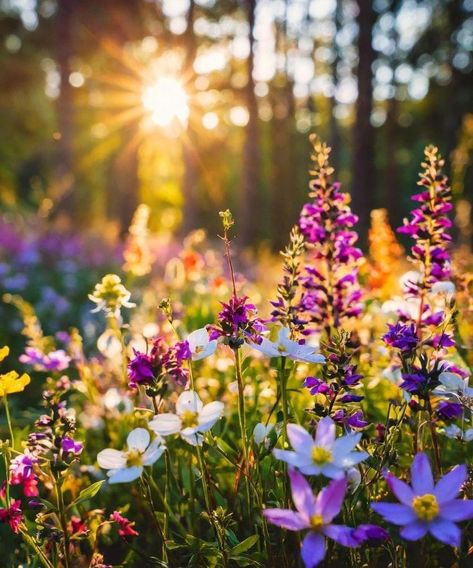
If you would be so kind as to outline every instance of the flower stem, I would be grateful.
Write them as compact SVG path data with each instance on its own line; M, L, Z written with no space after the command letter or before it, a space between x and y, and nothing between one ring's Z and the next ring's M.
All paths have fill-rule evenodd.
M14 450L15 443L13 430L10 411L9 407L7 394L5 394L3 398L3 402L4 404L9 432L11 441L11 445Z
M248 481L249 469L249 457L247 433L246 420L244 393L244 387L241 366L241 354L239 348L233 349L235 356L235 368L238 387L239 401L238 409L239 413L239 420L243 450L243 456L244 464L242 470L244 478L247 506L247 512L250 517L251 515L251 505L250 490Z
M20 531L24 540L34 551L38 557L42 565L46 568L54 568L53 564L49 561L40 547L35 541L28 533L26 527L20 527Z
M61 485L59 480L59 476L54 475L55 481L55 486L57 502L57 508L58 508L61 527L64 535L64 557L65 567L69 568L70 564L70 542L68 529L67 522L65 514L65 508Z

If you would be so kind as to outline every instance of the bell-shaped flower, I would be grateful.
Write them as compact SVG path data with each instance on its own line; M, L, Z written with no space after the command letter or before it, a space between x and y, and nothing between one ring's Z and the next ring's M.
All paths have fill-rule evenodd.
M223 403L216 401L204 405L195 391L189 390L182 393L176 401L176 413L164 413L156 415L149 423L149 427L158 435L163 436L178 434L187 442L192 445L201 445L203 440L203 433L209 431L222 415L224 408Z
M269 357L287 357L294 360L309 363L325 363L325 357L315 351L314 347L305 343L300 343L290 339L290 330L287 328L281 328L278 334L278 339L274 342L267 339L263 338L260 344L254 343L250 344L253 348L261 352Z
M392 503L382 502L372 503L371 508L389 522L402 528L400 532L401 537L410 541L416 541L429 533L442 543L456 547L461 545L461 530L455 523L473 519L473 500L457 499L457 495L467 478L467 468L464 464L457 466L444 476L435 484L428 458L425 453L418 453L413 460L411 468L411 486L388 472L384 477L400 503Z
M133 481L137 479L142 475L144 466L151 466L158 460L166 449L161 437L156 437L150 444L150 434L145 428L136 428L130 432L127 438L127 450L122 451L110 448L102 450L97 456L97 461L100 467L108 470L109 483L124 483Z
M191 332L187 338L187 342L192 355L192 360L197 361L205 358L213 354L217 347L217 340L210 340L208 332L206 328L202 328Z
M322 475L334 479L339 479L345 477L345 472L368 457L368 453L364 452L353 451L361 439L362 433L352 433L336 439L336 423L329 417L325 417L318 423L315 439L301 426L294 424L287 425L287 434L294 451L276 449L272 451L276 458L281 460L296 468L306 475Z

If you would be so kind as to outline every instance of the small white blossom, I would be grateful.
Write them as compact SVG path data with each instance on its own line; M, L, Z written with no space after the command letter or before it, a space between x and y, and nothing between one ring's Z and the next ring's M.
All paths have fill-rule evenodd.
M160 436L156 437L150 444L150 434L145 428L136 428L130 432L127 438L127 443L128 449L123 451L110 448L102 450L97 456L97 461L100 467L108 470L109 484L130 482L137 479L142 475L144 466L149 466L154 464L161 456L165 450L165 446Z
M264 338L260 344L253 343L249 344L255 349L270 357L279 357L283 356L298 361L309 363L325 363L325 357L319 353L316 352L314 347L305 343L299 343L290 339L290 330L287 328L281 328L278 334L278 340L274 342Z
M206 328L202 328L192 332L187 338L188 345L192 355L192 360L197 361L205 358L213 354L217 347L217 340L210 340L208 332Z
M345 476L346 471L367 458L368 453L353 451L361 438L361 433L353 433L337 438L335 422L329 417L324 417L318 424L315 440L302 426L294 424L287 425L287 434L294 451L290 451L277 449L273 450L275 457L298 469L302 473L306 475L322 475L334 479L339 479Z
M178 434L187 442L192 445L201 445L203 441L203 433L208 432L221 417L223 413L224 407L223 403L216 401L204 405L195 391L188 390L182 393L179 397L176 403L176 413L164 413L156 415L149 423L149 427L156 433L163 436Z
M268 438L270 433L274 428L274 424L257 423L253 431L253 435L254 441L256 445L264 444L267 449L270 442Z

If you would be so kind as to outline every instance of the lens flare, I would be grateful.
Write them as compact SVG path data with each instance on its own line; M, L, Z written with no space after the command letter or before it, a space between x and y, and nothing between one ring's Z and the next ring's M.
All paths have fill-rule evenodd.
M145 88L142 95L142 102L144 107L150 114L151 120L157 125L163 127L169 126L176 120L183 125L186 126L189 116L188 96L180 82L172 77L161 77L154 83Z

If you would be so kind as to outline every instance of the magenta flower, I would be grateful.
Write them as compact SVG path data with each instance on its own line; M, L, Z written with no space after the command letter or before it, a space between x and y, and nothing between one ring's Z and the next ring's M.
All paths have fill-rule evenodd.
M19 357L19 361L24 364L31 365L35 370L42 371L60 372L68 368L71 361L71 359L64 350L60 350L52 351L47 354L44 353L40 350L34 347L27 347L24 354Z
M389 522L402 527L400 534L406 540L415 541L425 536L428 532L442 543L458 547L461 541L461 531L455 523L473 518L473 500L455 499L467 477L467 469L465 465L457 466L444 476L435 485L429 461L425 453L418 453L414 458L411 468L411 486L389 473L385 474L385 479L400 503L388 503L384 502L372 503L371 508Z
M75 441L75 440L68 436L65 436L61 442L61 446L64 453L71 453L76 456L80 455L83 450L83 443Z
M223 308L218 315L218 324L208 326L209 336L210 341L216 340L222 337L227 344L232 348L239 348L246 340L260 345L262 340L261 333L266 331L266 327L260 318L257 317L257 311L256 306L248 302L248 296L238 297L234 296L226 303L222 303Z
M140 385L148 385L153 383L155 379L155 373L153 359L146 354L133 349L134 355L133 359L130 360L128 367L129 384L130 388L136 388Z
M325 538L327 537L346 547L356 548L369 539L384 540L387 536L385 531L376 526L364 525L356 529L343 525L332 524L333 519L339 514L344 500L347 488L347 479L334 480L316 496L303 475L294 470L289 470L291 485L292 497L297 511L276 508L263 510L263 514L271 523L288 530L294 531L309 530L302 543L301 555L306 568L314 568L324 559L326 551Z
M0 523L8 523L12 531L17 534L20 530L20 526L23 521L23 514L21 508L21 502L18 500L12 500L8 508L0 508Z

